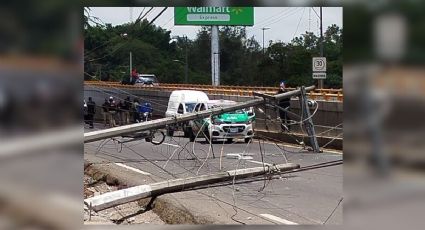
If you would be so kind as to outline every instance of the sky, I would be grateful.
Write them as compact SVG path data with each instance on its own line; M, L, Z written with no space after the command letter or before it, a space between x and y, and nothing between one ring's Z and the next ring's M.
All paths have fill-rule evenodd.
M319 36L319 7L254 7L254 26L247 28L247 37L254 36L257 41L262 45L262 32L261 28L268 27L271 29L265 30L265 46L267 46L269 40L275 41L289 42L294 38L308 31L312 32ZM113 25L118 25L130 22L131 18L135 20L144 9L145 14L151 7L90 7L90 15L99 18L101 23L110 23ZM174 8L170 7L153 23L156 25L171 31L171 36L181 36L185 35L191 39L195 38L201 26L188 26L174 25ZM343 24L343 7L323 7L323 27L324 32L329 25L336 24L342 28ZM163 7L155 7L146 17L150 21L164 9Z

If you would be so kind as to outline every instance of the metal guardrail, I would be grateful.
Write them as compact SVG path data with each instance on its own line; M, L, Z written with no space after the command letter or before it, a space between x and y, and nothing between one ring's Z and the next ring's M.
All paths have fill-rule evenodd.
M144 86L128 85L124 85L118 82L92 81L85 81L84 84L100 87L124 88L127 89L141 89L149 91L170 91L186 89L201 90L209 94L223 95L232 96L253 96L254 91L266 94L274 95L280 89L277 87L264 87L242 86L212 86L208 85L188 84L172 84L162 83L158 86ZM314 91L307 93L308 97L314 100L332 101L343 102L343 93L342 89L315 89ZM294 90L294 88L287 88L290 90Z
M279 87L273 87L253 86L229 86L225 85L219 86L215 86L199 84L177 84L161 83L161 86L181 87L186 88L186 87L191 88L211 88L226 89L239 90L260 91L272 91L277 92L279 89ZM327 93L336 94L340 91L342 94L342 89L316 89L313 91L321 93ZM291 88L289 87L286 89L290 90L294 90L297 88Z

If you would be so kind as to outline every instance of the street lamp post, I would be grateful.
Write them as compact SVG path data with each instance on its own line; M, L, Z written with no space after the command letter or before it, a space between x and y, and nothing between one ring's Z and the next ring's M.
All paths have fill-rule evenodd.
M188 81L188 51L187 36L183 36L185 37L185 82L187 85Z
M322 7L320 7L320 56L322 57L324 56L323 45L323 20ZM324 83L323 79L318 79L318 88L321 89L323 88L323 83Z
M132 53L130 50L129 55L129 82L133 81L132 80L132 74L131 76L132 70L132 65L133 67L132 60ZM119 35L124 39L127 39L128 38L128 34L127 33L123 33ZM130 11L132 12L132 7L130 7ZM131 20L132 22L132 19Z
M185 40L185 62L178 60L172 60L175 62L181 62L179 63L185 64L185 79L184 81L187 85L188 81L188 43L187 45L188 41L188 40L186 35L183 36ZM172 38L173 40L178 38L178 36L173 36Z
M177 59L174 59L173 62L177 62L181 63L185 65L185 82L187 85L188 81L188 65L187 61L185 62L182 61Z
M261 27L263 38L263 56L265 54L264 45L264 31L270 29L269 27L263 27L262 29Z
M322 7L320 7L320 15L316 12L314 8L312 6L313 11L315 12L317 16L320 20L320 35L319 39L320 51L320 57L324 57L323 36L323 16ZM321 89L323 88L323 79L318 79L318 88Z
M131 84L132 80L132 67L133 69L132 64L132 53L130 50L129 55L129 81Z

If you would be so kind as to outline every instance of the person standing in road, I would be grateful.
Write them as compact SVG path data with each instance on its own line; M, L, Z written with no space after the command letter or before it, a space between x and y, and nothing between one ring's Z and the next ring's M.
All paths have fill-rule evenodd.
M290 131L290 127L288 115L286 111L279 109L279 114L281 122L281 127L283 131ZM286 98L281 100L280 100L278 105L282 108L288 110L290 109L290 98ZM281 81L280 84L280 88L277 94L281 94L287 92L285 81Z
M124 100L123 107L123 123L126 124L130 124L130 110L132 105L130 97L129 96Z
M87 124L88 124L88 111L87 104L84 98L83 103L83 115L84 123Z
M118 125L124 125L123 118L123 112L124 102L123 104L122 100L119 100L117 104L117 113Z
M108 122L110 121L109 116L109 105L110 107L109 103L108 98L105 98L105 100L103 104L102 105L102 112L103 118L104 126L105 128L107 124L107 120Z
M88 98L87 107L88 121L89 127L90 129L94 128L94 116L96 112L96 104L92 99L92 97L90 97Z
M140 118L139 109L140 105L139 100L135 98L133 104L132 108L133 114L133 119L135 123L139 123L140 122Z
M117 107L115 102L112 96L109 99L109 104L108 111L109 117L110 127L116 127L116 120L115 122L117 111Z

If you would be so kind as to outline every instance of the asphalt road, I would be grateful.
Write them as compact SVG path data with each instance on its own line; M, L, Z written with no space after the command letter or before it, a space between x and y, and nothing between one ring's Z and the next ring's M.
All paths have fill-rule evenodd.
M187 195L194 191L178 193L181 200L202 211L222 214L223 218L231 218L232 223L263 224L324 224L342 224L342 204L341 200L343 196L343 165L334 166L278 175L271 178L258 178L240 183L230 184L219 186L210 186L197 190L199 196ZM143 140L125 143L121 145L112 139L85 144L85 157L96 163L120 163L138 170L142 174L151 174L157 181L201 175L229 170L263 166L262 162L270 164L277 164L289 162L299 164L303 167L342 159L342 153L325 151L318 154L309 152L295 146L283 145L278 146L272 142L265 142L256 140L248 144L241 140L230 143L216 142L211 145L202 138L198 138L195 143L190 143L188 139L180 136L177 132L175 137L167 137L163 144L156 146ZM216 208L210 205L203 208L198 206L207 199L213 200L220 208ZM231 208L221 208L230 205Z

